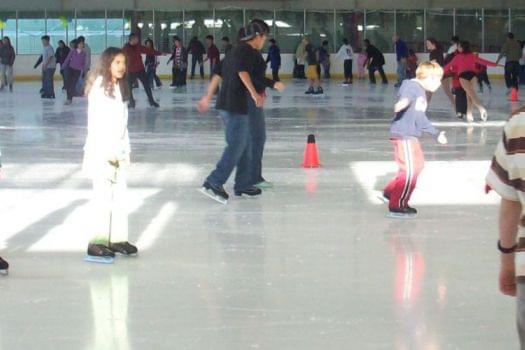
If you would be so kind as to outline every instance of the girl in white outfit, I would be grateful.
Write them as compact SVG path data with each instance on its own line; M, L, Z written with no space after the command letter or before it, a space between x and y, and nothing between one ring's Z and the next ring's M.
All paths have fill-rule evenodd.
M88 246L88 258L112 259L116 253L127 255L133 255L137 253L137 248L128 242L128 222L125 197L127 191L126 172L130 162L130 148L129 137L127 128L129 92L125 79L126 69L126 56L121 49L109 47L102 55L97 69L91 73L86 89L88 97L88 133L86 141L83 167L86 174L93 181L93 217L94 231Z

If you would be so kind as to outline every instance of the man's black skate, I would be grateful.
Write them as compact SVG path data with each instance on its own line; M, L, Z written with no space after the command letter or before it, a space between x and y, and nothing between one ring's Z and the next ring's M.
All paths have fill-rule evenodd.
M0 257L0 273L7 274L9 267L9 266L8 262L4 260Z
M104 245L100 244L94 244L90 243L88 246L87 254L84 261L109 264L114 262L115 253L108 247Z
M313 87L311 87L304 93L307 94L315 94L315 91Z
M235 195L238 196L246 195L249 196L257 196L262 194L262 190L254 186L253 186L241 191L235 191Z
M413 219L417 217L417 210L413 208L406 206L408 207L400 208L392 208L389 210L389 214L387 216L390 218L409 219Z
M201 192L207 196L223 204L227 204L229 197L228 193L226 192L222 186L216 187L218 186L213 186L212 184L207 181L205 181L200 191Z
M137 247L133 245L128 242L117 242L115 243L110 243L109 248L109 249L115 253L116 253L128 256L133 256L138 254L138 250Z
M314 95L323 95L324 93L324 89L323 91L322 87L318 87L316 91L315 90Z

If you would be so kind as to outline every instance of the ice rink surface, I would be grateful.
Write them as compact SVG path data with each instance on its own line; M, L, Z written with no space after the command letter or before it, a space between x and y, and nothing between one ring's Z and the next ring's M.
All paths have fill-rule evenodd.
M324 97L304 96L304 82L290 82L285 93L270 92L266 106L268 137L264 162L264 176L276 186L256 199L232 199L226 207L196 191L221 155L224 140L221 124L215 110L200 116L194 108L206 85L201 81L190 81L186 94L176 94L165 87L154 92L162 108L149 109L143 91L137 92L137 109L129 114L133 166L129 178L130 241L139 243L139 258L118 258L113 266L89 264L83 261L89 223L90 182L79 173L86 130L86 100L76 98L72 106L62 106L62 99L40 101L37 83L16 83L14 94L0 93L0 143L2 147L3 178L0 182L0 254L12 264L9 277L0 277L0 349L360 349L426 350L451 349L516 349L514 300L498 293L497 210L498 196L484 194L484 179L492 154L512 105L506 101L504 83L495 80L493 91L481 95L489 113L489 122L468 125L456 119L444 94L440 90L432 99L428 116L448 134L450 145L440 146L428 137L423 143L427 162L412 201L420 216L411 222L385 218L387 207L376 199L376 194L396 172L388 131L396 91L391 85L371 87L362 81L344 89L335 81L326 85ZM306 138L311 132L316 135L322 166L319 170L300 168ZM233 195L231 180L224 188Z

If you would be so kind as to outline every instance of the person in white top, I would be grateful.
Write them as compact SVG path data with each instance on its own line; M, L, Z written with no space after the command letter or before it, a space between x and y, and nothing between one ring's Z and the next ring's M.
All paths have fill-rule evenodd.
M98 66L90 75L86 88L86 93L88 97L88 129L84 152L83 172L93 181L93 234L89 243L86 260L98 262L112 262L116 252L127 256L137 254L137 248L128 242L128 226L126 192L127 192L126 173L130 163L130 145L127 127L128 115L128 103L131 96L125 79L126 69L126 55L121 49L109 47L101 56Z
M442 82L442 88L449 100L455 111L456 106L456 102L455 97L452 93L451 85L455 73L445 72ZM445 63L450 62L454 57L457 52L459 43L460 43L460 38L457 36L453 36L450 41L451 45L448 50L445 56Z
M352 69L354 52L352 46L348 42L346 38L343 39L343 44L336 55L336 59L342 58L344 62L344 75L345 79L342 85L347 86L353 83L353 74Z

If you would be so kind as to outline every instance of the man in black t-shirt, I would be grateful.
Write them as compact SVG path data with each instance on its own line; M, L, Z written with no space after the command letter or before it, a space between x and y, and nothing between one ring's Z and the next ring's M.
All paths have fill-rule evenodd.
M263 97L257 93L252 80L255 72L258 55L265 41L265 32L259 25L251 23L246 30L246 35L237 46L233 48L231 54L227 55L214 71L216 75L212 79L206 95L199 103L199 110L203 111L207 109L212 96L221 80L222 84L217 99L216 107L220 112L225 129L226 146L216 168L208 177L204 183L201 191L208 196L226 205L229 196L223 187L236 166L236 172L234 189L236 196L248 195L253 196L260 195L262 191L253 186L251 171L251 156L249 121L247 100L250 96L259 108L263 103Z
M388 84L388 81L384 72L383 67L385 65L385 61L383 53L378 49L370 43L369 39L365 39L364 43L367 55L367 59L365 62L364 66L368 68L369 74L370 84L376 84L375 75L375 71L378 71L382 79L383 84Z

